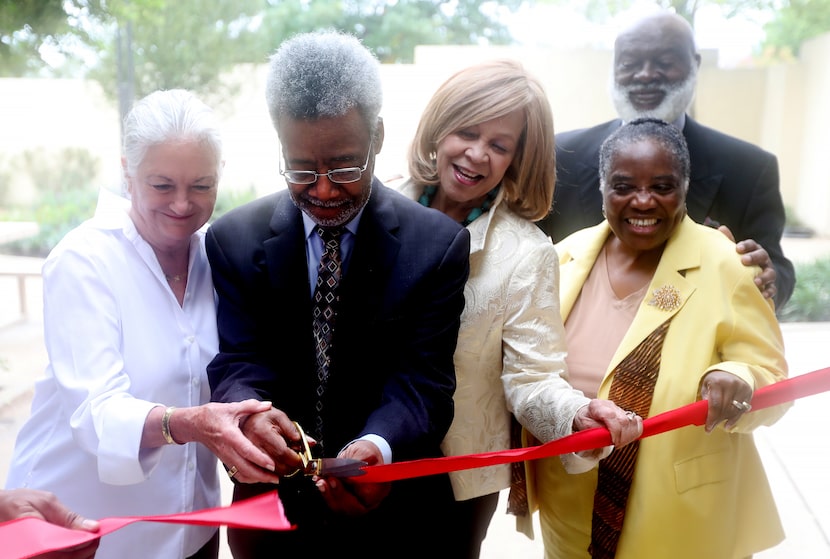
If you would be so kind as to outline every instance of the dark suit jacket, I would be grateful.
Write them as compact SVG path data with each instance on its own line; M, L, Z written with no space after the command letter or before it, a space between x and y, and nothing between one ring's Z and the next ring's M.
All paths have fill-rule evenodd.
M690 152L691 178L687 201L688 215L701 224L707 218L729 227L737 240L754 239L769 253L777 274L776 306L780 309L792 293L795 283L793 264L784 256L781 245L785 216L780 190L777 157L754 145L701 125L687 115L683 132ZM556 134L557 181L551 214L537 223L556 243L574 231L597 224L604 219L601 212L602 198L599 189L599 151L602 142L622 123L617 119L589 128Z
M348 442L370 432L381 436L390 443L395 461L440 456L439 446L452 420L455 383L453 356L464 303L463 289L469 272L469 235L466 229L438 211L427 209L382 185L375 178L372 193L362 215L351 256L340 283L340 300L324 409L326 455L333 456ZM205 240L218 297L220 352L207 369L214 401L229 402L252 398L269 401L304 426L314 426L316 377L311 301L302 216L285 190L234 209L211 224ZM406 526L405 510L412 516L427 512L424 506L453 496L444 476L434 476L412 495L400 481L374 515L351 523L349 530L375 530L378 522L398 522L397 528L411 536L417 526ZM315 511L311 550L319 552L327 534L323 521L325 512ZM303 516L291 518L293 503L285 503L289 518L303 528ZM304 507L317 491L312 488L309 496L301 498ZM288 482L279 484L281 497L286 489ZM325 520L335 529L338 518ZM435 493L425 500L423 490Z

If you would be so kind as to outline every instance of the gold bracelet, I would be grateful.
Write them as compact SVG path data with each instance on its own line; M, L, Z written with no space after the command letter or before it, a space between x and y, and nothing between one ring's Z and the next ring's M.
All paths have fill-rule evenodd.
M179 444L172 436L170 430L170 419L172 415L176 408L172 406L166 408L161 420L162 434L167 444Z

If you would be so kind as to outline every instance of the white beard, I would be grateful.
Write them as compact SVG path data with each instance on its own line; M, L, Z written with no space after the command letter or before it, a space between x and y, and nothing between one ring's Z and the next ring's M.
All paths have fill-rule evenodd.
M640 85L620 86L611 78L611 97L619 117L625 122L638 118L645 117L657 118L673 124L686 111L693 101L695 93L697 73L697 68L693 66L687 78L682 82L673 85L660 87L666 93L663 100L656 108L646 111L638 111L630 101L629 96L630 92L638 89Z

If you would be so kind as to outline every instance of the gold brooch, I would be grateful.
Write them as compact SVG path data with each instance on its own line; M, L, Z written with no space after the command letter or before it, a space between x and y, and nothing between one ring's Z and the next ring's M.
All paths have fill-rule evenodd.
M664 311L673 311L680 307L681 303L680 291L672 285L665 285L652 291L653 297L648 303L649 305L654 306Z

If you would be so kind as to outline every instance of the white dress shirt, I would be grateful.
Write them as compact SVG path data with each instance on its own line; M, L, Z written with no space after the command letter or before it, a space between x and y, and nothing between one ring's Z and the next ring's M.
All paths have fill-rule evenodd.
M47 257L43 269L45 343L49 358L45 376L37 382L30 417L18 435L6 488L27 487L52 491L70 508L89 518L182 513L221 505L216 459L206 447L193 443L149 449L139 449L146 416L157 405L184 407L208 403L210 396L205 367L218 351L214 291L204 247L204 229L191 238L187 286L183 306L179 305L149 244L140 236L126 212L127 201L103 192L95 216L68 234ZM138 522L103 537L96 559L162 558L180 559L196 552L215 533L215 527L189 527L153 522Z

